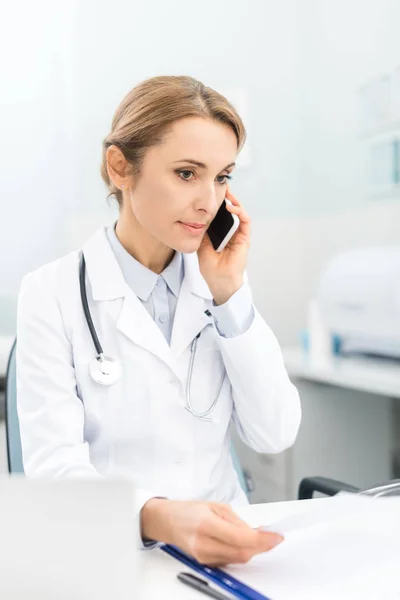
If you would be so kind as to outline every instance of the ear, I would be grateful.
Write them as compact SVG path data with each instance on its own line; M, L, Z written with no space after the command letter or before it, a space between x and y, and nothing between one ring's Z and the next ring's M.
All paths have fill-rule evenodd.
M120 149L116 145L111 145L107 150L106 155L107 167L107 171L110 179L118 189L121 189L122 184L126 182L126 178L128 174L128 163L125 157Z

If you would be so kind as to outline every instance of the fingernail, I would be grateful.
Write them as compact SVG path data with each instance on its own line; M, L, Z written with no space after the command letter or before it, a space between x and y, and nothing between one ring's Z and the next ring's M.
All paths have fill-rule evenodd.
M274 547L283 542L285 537L280 534L271 532L261 532L264 534L263 537L265 536L265 541L267 542Z
M284 541L284 537L282 535L278 534L274 534L273 541L273 542L275 546L283 542Z
M258 528L259 531L267 533L272 533L280 535L280 534L276 531L271 530L269 526L262 526Z

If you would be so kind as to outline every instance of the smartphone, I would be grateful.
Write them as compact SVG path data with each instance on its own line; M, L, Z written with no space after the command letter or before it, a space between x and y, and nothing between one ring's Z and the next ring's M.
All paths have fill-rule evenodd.
M229 212L226 207L226 204L231 202L225 198L216 215L210 225L207 232L214 248L217 252L221 252L225 247L238 228L240 223L238 216Z

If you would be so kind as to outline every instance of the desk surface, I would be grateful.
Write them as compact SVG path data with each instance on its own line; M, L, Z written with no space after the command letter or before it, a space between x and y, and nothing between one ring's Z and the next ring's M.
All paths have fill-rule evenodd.
M288 347L283 349L283 354L286 367L290 376L321 383L338 386L389 397L400 398L400 361L396 360L362 357L335 357L327 364L312 364L307 356L300 347Z
M142 587L140 596L143 600L161 598L180 600L203 600L206 596L179 582L176 575L183 570L188 570L185 566L160 550L151 550L141 552L142 570ZM325 501L318 499L314 500L295 501L263 504L247 506L236 510L241 517L254 527L268 524L287 515L301 512L308 509L311 503Z

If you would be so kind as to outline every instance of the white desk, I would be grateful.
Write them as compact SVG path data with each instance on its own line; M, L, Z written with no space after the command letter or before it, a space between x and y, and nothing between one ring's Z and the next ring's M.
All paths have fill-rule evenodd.
M234 576L241 580L243 572L247 581L269 583L272 597L299 598L303 599L342 598L394 599L400 597L398 570L400 520L398 512L398 504L384 507L375 504L374 508L365 506L361 509L360 520L350 512L342 523L331 529L327 538L322 527L320 539L311 531L302 539L293 540L295 545L285 551L278 559L264 562L256 558L253 565L236 566L233 570ZM141 599L205 600L206 596L180 583L176 576L179 571L188 570L185 566L158 550L149 552L143 558ZM277 519L309 510L311 503L329 503L330 498L306 501L257 505L238 511L252 526L270 523ZM346 533L350 528L350 534L346 540ZM303 548L306 555L299 556Z
M341 387L394 398L400 398L400 361L387 359L346 357L334 357L329 365L311 365L308 357L300 347L289 347L283 349L283 353L285 364L290 376Z
M160 550L142 552L141 559L142 586L140 598L144 600L160 598L179 600L202 600L207 597L179 582L176 575L181 571L189 571L185 566ZM284 516L301 512L309 508L310 503L326 501L323 499L314 500L272 503L247 506L235 511L253 527L268 524Z

